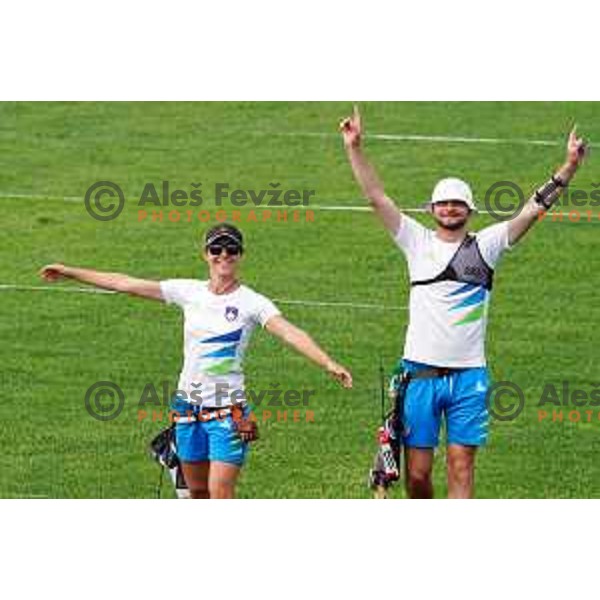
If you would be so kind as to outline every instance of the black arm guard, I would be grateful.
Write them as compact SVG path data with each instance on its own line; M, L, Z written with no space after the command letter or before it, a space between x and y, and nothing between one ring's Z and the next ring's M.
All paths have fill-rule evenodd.
M561 179L556 176L551 176L553 177L535 192L534 197L535 202L542 208L546 210L549 210L557 200L566 184Z

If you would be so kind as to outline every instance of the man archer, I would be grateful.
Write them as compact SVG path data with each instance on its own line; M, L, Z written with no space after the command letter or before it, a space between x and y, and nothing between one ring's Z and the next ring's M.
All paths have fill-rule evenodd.
M449 498L472 498L474 493L475 451L485 444L488 432L488 412L486 399L489 385L484 346L488 305L496 265L504 251L516 245L539 218L540 211L548 211L574 176L586 153L586 145L573 129L568 139L566 161L550 180L537 190L513 219L484 228L475 234L469 233L467 227L476 208L469 184L454 178L443 179L436 185L428 206L436 225L435 229L428 229L402 212L387 195L373 168L366 159L361 148L362 128L359 112L356 106L353 116L342 121L340 128L348 157L356 180L379 218L406 257L410 278L409 321L401 369L409 376L402 411L403 423L402 440L405 450L407 495L412 498L433 498L432 474L434 450L438 445L441 420L445 417L447 436L447 477Z

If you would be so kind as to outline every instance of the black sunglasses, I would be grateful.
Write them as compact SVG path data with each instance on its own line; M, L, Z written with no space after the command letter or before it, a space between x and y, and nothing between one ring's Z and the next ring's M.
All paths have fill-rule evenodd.
M231 243L229 244L212 244L208 246L208 251L211 256L220 256L225 249L226 254L232 256L237 256L242 254L243 250L241 246L237 244Z

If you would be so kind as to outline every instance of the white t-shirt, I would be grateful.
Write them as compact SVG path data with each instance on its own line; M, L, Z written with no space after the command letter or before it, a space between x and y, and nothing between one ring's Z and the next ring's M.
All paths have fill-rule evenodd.
M160 283L163 299L168 303L175 303L184 310L184 362L177 389L185 394L182 399L207 407L227 406L242 399L244 387L244 378L242 368L243 357L251 334L256 325L264 326L271 317L280 314L275 305L265 297L242 285L230 294L217 295L208 290L208 281L188 280L167 280Z
M435 366L456 368L485 366L486 362L484 348L489 298L489 292L481 286L453 281L444 281L411 287L410 295L409 322L403 358ZM412 218L403 215L400 227L394 239L406 256L411 281L420 281L434 278L442 272L458 250L460 243L448 243L439 239L434 231L425 227ZM509 249L508 222L502 222L486 228L475 234L482 257L490 268L494 268L504 250Z

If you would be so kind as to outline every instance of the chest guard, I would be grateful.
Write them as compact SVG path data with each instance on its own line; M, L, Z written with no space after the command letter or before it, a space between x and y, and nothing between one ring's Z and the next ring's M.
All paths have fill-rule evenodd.
M412 281L410 286L427 285L444 281L453 281L481 286L491 292L493 283L494 270L485 262L480 251L475 235L469 233L465 238L452 258L449 263L441 273L435 277L430 279L418 281Z

